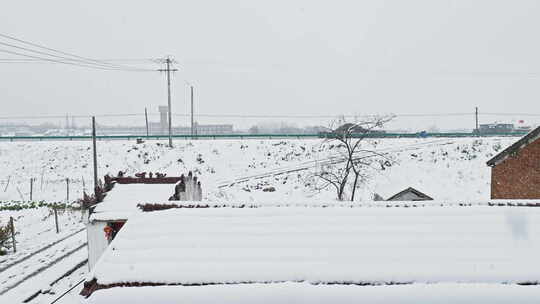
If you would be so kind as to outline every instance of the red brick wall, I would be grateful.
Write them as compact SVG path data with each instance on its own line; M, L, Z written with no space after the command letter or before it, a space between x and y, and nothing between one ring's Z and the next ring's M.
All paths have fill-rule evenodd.
M510 155L503 161L494 167L492 167L491 178L491 199L540 199L540 139L537 139L536 141L519 150L515 156Z

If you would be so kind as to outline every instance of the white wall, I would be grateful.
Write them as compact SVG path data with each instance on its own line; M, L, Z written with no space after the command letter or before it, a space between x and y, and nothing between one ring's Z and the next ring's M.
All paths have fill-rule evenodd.
M87 227L88 253L88 259L89 269L92 270L94 266L104 251L107 247L109 243L105 236L104 229L106 225L106 222L95 221L88 224Z

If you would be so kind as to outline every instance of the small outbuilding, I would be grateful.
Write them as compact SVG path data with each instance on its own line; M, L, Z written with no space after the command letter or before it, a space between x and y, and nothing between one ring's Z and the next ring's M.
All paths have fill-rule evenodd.
M432 198L426 194L414 188L410 187L409 187L404 190L394 195L387 199L387 201L424 201L433 200L433 198Z
M498 154L488 161L487 165L491 167L491 199L540 199L540 127L538 127Z
M200 183L190 171L188 176L172 177L166 177L160 174L154 175L138 174L134 177L119 176L115 177L105 176L104 199L92 208L87 229L89 269L92 269L105 250L132 214L142 211L142 206L159 202L167 201L172 204L176 201L202 201L202 191Z

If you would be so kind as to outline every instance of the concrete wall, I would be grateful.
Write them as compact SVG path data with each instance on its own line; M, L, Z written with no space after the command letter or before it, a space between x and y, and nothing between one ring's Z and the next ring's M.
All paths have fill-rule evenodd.
M510 155L503 161L492 168L491 179L491 199L540 199L540 139L536 140L517 152L517 155Z

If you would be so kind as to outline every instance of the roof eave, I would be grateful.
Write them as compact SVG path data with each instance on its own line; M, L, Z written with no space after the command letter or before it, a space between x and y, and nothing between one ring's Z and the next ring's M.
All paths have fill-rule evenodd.
M506 160L510 153L519 151L524 147L540 138L540 127L537 127L526 135L521 138L513 144L502 151L496 155L486 162L486 165L492 167L496 166L505 160Z

